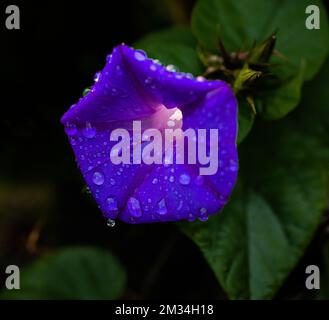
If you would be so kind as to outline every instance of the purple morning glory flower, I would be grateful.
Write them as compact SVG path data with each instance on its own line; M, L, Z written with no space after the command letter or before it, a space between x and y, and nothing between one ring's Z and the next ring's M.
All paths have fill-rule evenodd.
M231 87L223 81L208 81L199 77L194 79L191 75L177 72L170 67L166 67L151 59L147 58L144 52L122 45L116 47L108 58L104 69L96 75L95 83L91 90L65 113L61 120L65 127L65 131L73 148L78 165L89 188L105 217L112 220L118 219L130 223L138 223L186 220L192 221L196 219L207 220L208 216L219 212L227 202L236 181L238 166L236 142L237 128L237 103ZM187 141L197 149L186 145L181 154L173 147L171 157L177 161L166 161L168 147L164 139L167 128L180 129L184 133L190 128L196 135ZM161 155L163 162L147 161L155 157L156 150L147 154L147 148L155 138L147 140L149 134L153 130L162 134L156 144L164 145ZM123 142L124 138L112 139L117 128L129 133L128 146L116 149L119 142ZM201 157L203 146L205 151L203 159L211 154L217 161L214 169L202 172L201 168L207 166ZM118 159L126 154L126 163L115 163L110 155L115 155ZM137 137L135 128L138 119L143 138ZM195 152L196 162L185 160ZM145 152L148 157L141 159Z

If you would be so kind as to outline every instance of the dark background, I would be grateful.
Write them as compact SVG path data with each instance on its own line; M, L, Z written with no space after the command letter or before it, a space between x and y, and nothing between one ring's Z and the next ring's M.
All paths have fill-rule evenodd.
M81 96L83 89L92 84L94 74L104 66L106 57L114 46L122 42L131 44L147 33L174 25L187 23L194 1L168 1L137 0L131 1L82 2L64 1L31 1L4 3L0 4L0 90L1 94L0 137L1 145L0 168L0 287L4 282L4 269L7 264L24 265L33 260L40 254L66 245L85 244L109 248L122 262L128 273L128 287L124 298L226 298L212 272L196 246L178 231L175 224L128 225L118 222L115 228L108 228L106 222L89 194L84 191L84 183L76 166L72 152L59 120L62 114ZM281 298L292 297L304 287L304 268L297 268L279 294ZM18 4L21 14L21 30L5 30L5 7L10 4ZM316 246L319 239L315 238L312 245ZM316 261L317 257L312 257L312 262Z

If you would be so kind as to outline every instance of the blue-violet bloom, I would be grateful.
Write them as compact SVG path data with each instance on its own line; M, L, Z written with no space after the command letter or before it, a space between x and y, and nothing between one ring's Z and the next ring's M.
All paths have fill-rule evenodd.
M225 82L218 80L208 81L201 77L194 78L188 74L177 72L170 66L165 67L155 60L149 59L144 52L124 45L118 45L107 58L105 68L96 75L95 83L87 95L83 97L64 114L61 120L74 152L78 164L89 189L104 215L110 221L118 219L128 223L140 223L185 220L193 221L197 218L202 221L207 220L208 216L219 212L227 202L237 179L238 163L236 142L237 130L237 103L232 88ZM134 149L140 156L150 142L136 140L133 125L134 120L140 121L142 130L156 129L163 134L168 127L181 129L184 133L189 128L201 133L216 129L218 133L215 143L196 135L193 139L206 145L207 155L213 149L218 162L216 170L210 174L200 174L200 168L204 163L169 161L150 163L146 161L138 161ZM129 146L134 150L117 150L117 158L127 151L130 163L112 163L110 156L120 139L113 140L111 134L120 127L132 134L129 139ZM201 153L201 149L191 150L185 146L183 153L195 151ZM176 159L177 153L174 148L172 159Z

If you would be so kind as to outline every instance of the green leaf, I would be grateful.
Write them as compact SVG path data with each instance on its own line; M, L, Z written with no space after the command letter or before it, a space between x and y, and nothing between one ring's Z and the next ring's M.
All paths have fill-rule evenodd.
M306 61L305 79L310 79L318 72L328 53L328 40L329 36L326 10L320 0L308 1L310 0L273 0L269 1L259 0L199 0L194 9L192 16L192 30L200 42L208 49L213 51L217 51L217 47L218 37L222 40L226 47L229 51L246 50L250 50L255 40L259 43L263 41L267 38L275 31L277 31L277 41L275 49L288 58L290 62L298 68L302 59ZM320 30L308 30L305 26L305 21L307 17L305 13L306 7L311 4L319 6L320 10Z
M69 247L58 251L41 258L21 272L21 277L20 290L4 291L1 298L8 299L115 299L121 297L124 288L126 277L125 273L116 258L106 251L102 249L87 247Z
M220 214L212 218L206 223L182 224L182 229L200 248L228 296L233 299L268 299L274 297L284 280L297 263L314 234L327 203L329 187L329 102L327 89L329 82L329 60L317 78L305 87L304 102L296 111L280 122L259 122L253 131L241 146L239 150L240 165L239 182L229 204Z
M239 145L245 138L249 133L252 128L254 122L255 116L255 115L252 111L246 100L242 98L238 98L238 131L237 144Z
M295 108L296 108L300 100L301 96L301 92L303 81L304 66L302 63L299 72L293 76L287 79L282 81L279 85L263 91L258 94L257 99L256 105L259 112L265 119L270 120L276 120L285 117L289 113Z
M188 28L177 27L171 29L154 33L147 36L138 41L134 46L137 50L137 48L145 50L148 56L159 60L164 64L173 64L183 72L189 72L196 76L200 75L203 71L201 62L198 57L196 50L197 45L196 40Z

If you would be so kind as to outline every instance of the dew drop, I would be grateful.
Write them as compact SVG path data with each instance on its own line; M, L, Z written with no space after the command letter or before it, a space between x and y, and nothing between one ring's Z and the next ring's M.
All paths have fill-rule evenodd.
M83 135L87 138L91 138L95 137L96 133L96 129L92 127L90 122L86 122L86 125L84 129L83 127Z
M153 82L153 78L149 77L147 77L144 82L145 82L146 85L151 85Z
M157 184L158 183L158 179L156 178L155 178L152 180L152 184Z
M117 214L118 212L118 207L117 202L115 198L110 197L106 199L107 207L110 213L113 214Z
M133 197L130 197L127 203L128 209L132 216L133 217L138 218L142 216L142 211L141 209L139 200Z
M144 52L140 50L136 51L135 50L134 56L136 60L140 61L144 61L146 58L146 56Z
M229 169L234 172L238 170L238 166L236 162L233 160L230 161Z
M116 182L115 179L111 178L110 179L109 181L112 186L115 185Z
M109 62L110 62L112 58L112 54L110 54L106 56L106 61Z
M99 72L97 72L94 77L94 81L97 82L99 80L100 76L101 73Z
M156 71L157 67L156 69L156 66L153 64L150 65L150 70L152 71Z
M188 185L190 182L190 176L187 174L181 174L179 178L179 183L183 185Z
M73 147L74 146L77 144L77 141L74 139L76 138L70 137L70 141Z
M166 70L171 72L175 72L176 70L175 66L171 64L169 64L168 66L167 64Z
M112 227L116 226L115 225L115 220L109 219L107 221L107 226Z
M161 215L163 215L167 214L167 209L164 197L163 199L162 199L158 202L158 206L157 213Z
M174 176L170 176L169 179L170 182L173 183L175 179Z
M75 124L70 122L66 122L65 125L65 132L70 136L72 136L76 134L77 132L77 128Z
M118 94L118 90L116 88L112 88L111 91L111 95L113 96L117 96Z
M93 175L93 176L92 180L94 184L98 185L102 185L104 182L104 176L103 174L99 172L95 172Z
M180 199L179 204L177 208L177 211L181 210L183 206L183 200L181 200Z

